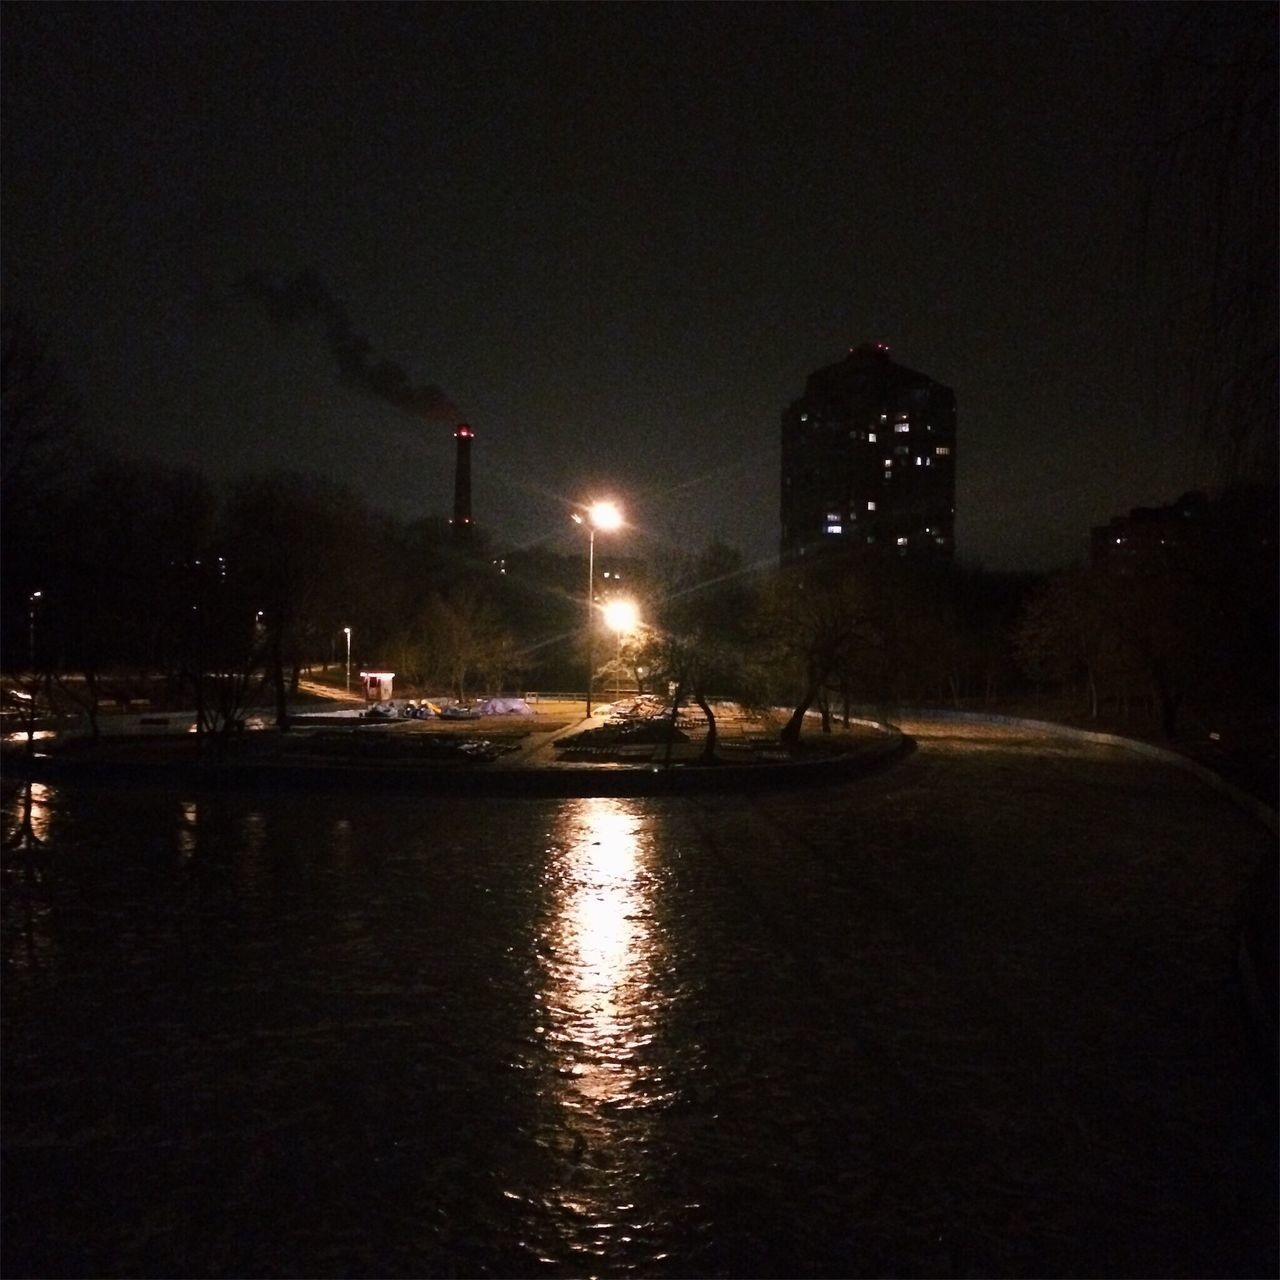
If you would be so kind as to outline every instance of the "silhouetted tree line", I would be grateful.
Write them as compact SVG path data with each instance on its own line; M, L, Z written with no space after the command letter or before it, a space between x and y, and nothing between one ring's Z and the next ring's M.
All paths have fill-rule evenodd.
M1071 693L1091 719L1106 717L1124 724L1150 718L1167 739L1179 735L1189 711L1202 723L1243 722L1264 730L1275 724L1277 699L1277 487L1250 485L1229 489L1206 507L1179 539L1152 548L1118 572L1114 566L1074 567L1050 576L1030 598L1014 634L1015 651L1024 673L1037 685Z
M538 547L496 555L481 532L459 547L444 520L395 521L347 487L305 473L271 472L216 488L198 473L93 453L78 434L78 411L40 339L19 317L4 317L2 662L12 688L80 707L94 724L102 701L155 696L196 709L201 729L215 739L232 733L249 705L272 705L282 729L305 669L345 663L344 627L353 628L355 667L378 663L423 692L472 693L581 688L586 671L585 558ZM997 574L867 547L780 569L747 571L738 552L716 543L695 552L642 548L628 566L626 592L638 600L644 624L634 636L596 640L593 677L604 694L617 682L701 706L710 726L708 753L715 750L715 701L788 708L783 741L797 746L808 711L819 712L824 730L860 709L931 705L995 707L1037 696L1066 699L1088 717L1150 722L1173 737L1187 708L1230 702L1275 718L1276 593L1275 488L1236 491L1209 505L1194 538L1119 575L1078 566L1046 578Z

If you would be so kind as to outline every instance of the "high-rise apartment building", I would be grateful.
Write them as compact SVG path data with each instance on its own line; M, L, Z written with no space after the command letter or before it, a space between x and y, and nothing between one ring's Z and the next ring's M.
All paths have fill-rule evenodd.
M872 544L894 548L905 554L952 555L954 548L956 434L955 395L951 389L893 362L886 346L875 342L851 350L846 360L810 374L803 397L793 402L782 415L781 556L784 564L832 550Z

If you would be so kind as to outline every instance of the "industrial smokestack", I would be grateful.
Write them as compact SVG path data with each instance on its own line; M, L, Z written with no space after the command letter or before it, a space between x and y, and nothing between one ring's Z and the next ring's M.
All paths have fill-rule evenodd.
M467 538L472 530L470 447L474 434L469 424L459 424L454 433L456 444L455 482L453 517L451 521L453 539L460 540Z

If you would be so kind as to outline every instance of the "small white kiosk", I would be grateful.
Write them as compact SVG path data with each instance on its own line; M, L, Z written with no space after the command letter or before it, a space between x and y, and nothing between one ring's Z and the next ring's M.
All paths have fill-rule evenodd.
M394 672L376 671L361 671L360 675L363 685L366 702L373 703L389 702L393 696L393 688Z

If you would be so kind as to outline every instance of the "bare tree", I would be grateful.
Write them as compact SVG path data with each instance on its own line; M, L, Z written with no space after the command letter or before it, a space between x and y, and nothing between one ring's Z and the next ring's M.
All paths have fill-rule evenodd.
M50 490L57 488L74 452L80 412L78 400L67 386L47 339L20 313L6 308L0 315L0 506L12 522L28 516L35 501Z
M1139 240L1139 286L1152 318L1150 348L1144 352L1144 386L1162 401L1151 406L1159 417L1187 420L1199 429L1226 483L1257 477L1274 484L1277 464L1278 382L1278 234L1277 44L1280 28L1275 4L1201 3L1167 10L1175 21L1153 70L1143 131L1143 196Z
M423 667L446 683L461 702L479 681L495 691L519 675L523 668L524 660L514 638L505 628L492 604L473 589L457 588L451 595L433 597L422 616L422 639L427 651Z
M851 666L858 652L868 645L871 623L866 602L858 580L833 561L817 570L795 570L779 576L771 588L764 616L764 626L777 668L789 674L798 692L791 714L779 738L791 751L797 749L806 714L822 696L829 679Z

